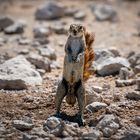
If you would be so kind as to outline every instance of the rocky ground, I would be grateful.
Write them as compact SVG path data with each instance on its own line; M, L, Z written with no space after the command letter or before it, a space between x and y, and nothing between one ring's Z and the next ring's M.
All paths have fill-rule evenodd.
M140 0L108 0L104 1L84 0L61 0L53 2L49 2L44 0L30 0L26 1L18 0L0 0L0 140L38 140L63 139L67 140L76 139L99 140L140 140ZM67 29L71 23L83 23L89 31L95 32L96 37L95 42L93 47L95 51L95 60L92 67L97 70L85 84L86 88L86 105L84 113L85 125L80 127L77 122L71 122L62 120L53 116L55 112L55 108L54 99L58 82L62 76L64 52L64 47L67 37ZM65 99L62 104L62 111L72 116L76 113L78 109L77 104L73 107L66 104Z

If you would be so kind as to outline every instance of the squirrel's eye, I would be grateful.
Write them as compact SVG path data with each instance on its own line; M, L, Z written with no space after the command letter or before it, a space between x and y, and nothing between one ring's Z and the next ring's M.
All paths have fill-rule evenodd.
M70 27L70 31L72 28L72 24Z
M80 26L79 28L81 31L82 27L82 26Z

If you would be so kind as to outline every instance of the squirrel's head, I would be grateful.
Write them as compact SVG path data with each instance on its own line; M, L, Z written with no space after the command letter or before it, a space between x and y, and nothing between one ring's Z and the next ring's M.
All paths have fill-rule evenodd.
M69 30L69 34L74 37L80 37L84 35L85 31L85 27L83 25L79 24L71 24Z

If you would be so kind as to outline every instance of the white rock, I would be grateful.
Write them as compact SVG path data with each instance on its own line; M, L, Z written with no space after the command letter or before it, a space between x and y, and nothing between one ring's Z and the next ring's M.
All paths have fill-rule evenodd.
M107 104L99 102L94 102L86 106L86 109L91 112L95 112L99 110L107 107Z
M85 12L80 10L81 11L79 11L74 14L74 18L78 20L82 20L86 17L86 13Z
M27 60L37 67L37 68L46 70L48 72L52 71L51 70L50 64L51 64L49 59L48 58L44 58L38 54L32 53L30 53L27 58Z
M65 34L69 31L67 31L68 29L66 25L61 22L57 22L53 25L50 26L52 27L50 27L53 32L57 34Z
M98 86L93 86L92 88L95 92L100 93L103 91L103 88Z
M100 63L96 66L97 72L99 75L103 76L112 75L118 73L120 70L120 68L125 67L130 67L130 65L128 61L126 61L128 60L122 57L117 57L113 58L115 57L111 57L107 59L106 59Z
M96 5L92 8L92 10L95 15L97 20L100 21L106 21L104 20L114 21L116 19L117 13L115 9L110 5L105 5L101 4L99 5L100 4Z
M60 123L60 119L59 119L55 117L52 117L48 118L44 124L44 127L48 129L48 130L51 129L55 129Z
M137 74L140 72L140 65L138 65L134 67L134 73Z
M140 91L131 91L133 92L128 92L126 95L127 98L133 100L140 100Z
M86 98L85 96L86 101L86 105L90 104L94 102L102 102L102 98L101 94L99 94L95 92L94 91L92 87L86 87L86 95L85 93Z
M49 28L41 27L36 27L33 29L34 37L36 38L41 37L39 38L44 37L48 37L51 33L50 29Z
M139 77L136 81L137 86L137 90L140 91L140 79Z
M132 69L129 69L125 67L123 67L120 69L119 76L121 80L127 80L131 78L134 78L134 73Z
M102 136L102 132L96 129L92 129L87 132L84 132L82 135L83 140L84 139L91 140L100 140Z
M24 26L20 23L14 23L13 25L9 26L8 27L4 29L5 34L19 34L24 32Z
M136 116L135 118L135 122L137 126L140 126L140 116Z
M51 60L56 60L56 54L54 49L50 47L46 46L44 46L39 48L38 47L39 52L42 56L47 57Z
M135 79L121 80L120 81L119 79L115 81L117 87L131 86L132 85L136 84L136 80Z
M0 31L4 29L9 26L14 24L14 22L13 18L12 18L9 16L0 16Z
M118 118L111 114L112 115L105 115L97 125L97 129L98 128L103 132L103 136L108 137L109 137L114 134L116 133L119 128L120 127Z
M60 64L56 61L51 61L51 68L54 69L60 69L61 68Z
M102 62L106 59L111 57L115 57L115 55L110 51L108 50L110 49L99 48L101 49L95 49L95 60L97 63L101 63Z
M31 64L22 56L18 56L16 57L11 59L4 62L4 63L0 65L0 89L27 89L29 85L30 86L41 85L42 83L42 79L39 73L33 69Z
M35 13L35 18L39 20L48 20L60 18L64 16L64 6L62 4L55 2L48 2L44 4L37 9Z
M23 131L26 130L31 130L34 126L34 124L25 122L21 120L14 120L12 124L14 128L15 126L15 128Z
M65 15L68 16L74 16L74 13L75 15L78 11L78 9L74 7L67 7L65 10Z
M115 57L121 56L120 52L119 51L116 47L112 47L107 49L109 50L109 51L113 53Z

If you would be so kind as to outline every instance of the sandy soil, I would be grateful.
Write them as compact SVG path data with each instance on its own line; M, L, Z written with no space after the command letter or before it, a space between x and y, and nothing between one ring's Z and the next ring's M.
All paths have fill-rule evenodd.
M96 39L95 41L94 48L105 47L107 48L112 47L116 47L120 50L121 54L125 56L131 51L140 52L140 37L136 36L137 32L137 28L136 27L140 19L137 14L140 9L140 1L132 2L117 0L99 1L85 0L73 0L69 1L63 0L58 0L68 6L74 6L84 10L87 14L86 18L83 22L88 30L94 31L96 35ZM43 85L39 87L31 88L27 90L21 91L8 91L0 90L0 119L5 125L8 128L11 128L11 120L15 119L19 119L25 116L29 116L34 119L36 125L39 125L51 115L53 115L55 111L54 98L56 90L57 84L57 80L61 77L60 73L62 73L62 68L61 69L52 70L52 73L46 73L43 77ZM126 99L125 95L127 92L135 89L137 85L127 87L117 88L115 85L115 80L119 76L96 77L94 74L86 84L87 88L88 87L93 85L102 86L106 83L110 84L110 89L101 93L104 102L108 104L115 103L119 104L120 108L118 115L121 119L126 120L126 126L134 125L135 126L133 118L138 115L140 116L140 101L131 101ZM8 1L0 2L0 15L10 15L18 19L22 19L27 21L27 27L25 28L25 32L23 36L33 39L33 27L41 22L35 20L34 15L35 9L45 1L43 0L30 0L26 1L14 0ZM92 3L108 3L112 5L116 8L118 15L118 21L113 23L107 22L98 22L92 14L88 6ZM57 60L63 68L64 48L59 46L59 42L65 44L67 37L66 35L60 35L52 34L49 38L50 42L49 45L56 49L57 56ZM34 51L32 47L28 45L24 46L19 45L15 42L11 42L13 43L8 43L1 47L0 48L0 54L8 53L10 57L16 56L19 51L28 47L30 51ZM102 110L96 113L91 114L86 111L84 113L84 117L87 125L92 124L92 120L96 120L100 115L107 113L107 110ZM77 110L77 106L71 107L64 103L63 101L62 110L68 113L72 112L73 115ZM60 20L64 22L69 26L69 24L76 22L73 18L67 18L67 17ZM10 139L17 139L13 136L19 135L15 131L15 130L9 129L9 135ZM113 96L115 93L119 93L120 98L123 103L119 101L114 101ZM55 21L48 21L44 22L40 23L44 25L54 24ZM25 98L31 96L35 102L27 102ZM7 36L10 38L14 38L16 35ZM10 136L11 132L16 134ZM2 32L0 36L5 36Z

